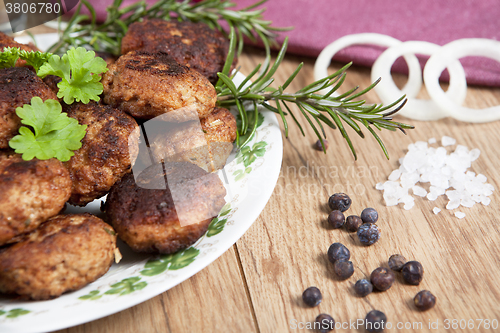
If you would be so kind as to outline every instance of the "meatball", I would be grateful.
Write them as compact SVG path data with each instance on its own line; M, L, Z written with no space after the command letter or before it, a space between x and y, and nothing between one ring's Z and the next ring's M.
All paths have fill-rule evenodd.
M137 156L138 150L139 127L134 119L118 109L92 102L87 104L75 103L66 108L69 117L77 119L80 124L87 125L87 133L82 141L82 145L65 165L69 172L73 185L71 196L68 202L74 205L83 206L92 201L105 195L114 183L118 181L122 176L129 172Z
M25 104L29 104L33 96L38 96L44 101L48 99L53 99L57 100L56 94L32 71L25 67L14 67L0 70L0 149L9 148L8 143L11 138L18 134L18 131L21 126L20 119L15 112L17 107L21 107Z
M217 175L205 171L193 164L185 162L176 162L155 165L142 172L135 181L133 174L127 174L113 187L108 195L105 207L106 214L121 239L137 252L158 253L169 254L189 247L205 233L211 221L212 217L216 216L225 203L224 198L226 191ZM167 178L168 187L164 185Z
M38 49L32 44L22 44L17 42L11 37L2 32L0 32L0 51L3 51L5 47L17 47L21 49L29 52L30 51L38 51ZM16 63L16 66L24 66L26 63L26 61L19 59L18 59Z
M30 161L22 160L21 155L15 154L0 153L0 245L5 244L15 236L35 229L44 221L60 212L63 208L71 193L71 180L68 172L60 161L56 159L42 160L34 159Z
M201 119L209 114L215 105L217 96L215 89L207 79L197 72L185 66L180 65L171 57L167 54L162 52L156 53L147 53L134 51L122 56L113 64L109 66L109 71L104 74L102 81L104 88L104 103L121 109L136 118L149 119L166 113L171 114L174 120L183 121L182 112L171 112L180 109L188 109L196 111Z
M122 54L139 50L149 52L157 52L162 51L167 53L175 59L178 63L189 67L199 72L209 80L212 84L216 83L218 79L217 72L222 72L229 48L229 41L220 31L214 30L204 23L194 23L189 21L181 22L175 20L171 21L167 21L160 19L152 19L134 23L129 28L122 40L121 49Z
M107 272L112 264L115 254L119 255L116 245L116 235L112 227L105 223L100 219L90 214L78 214L76 215L59 215L52 218L30 233L20 238L19 242L0 250L0 292L25 296L35 300L44 300L57 297L66 292L79 289L96 280Z
M233 148L233 143L236 138L236 118L226 109L217 107L206 117L199 122L192 122L175 127L171 130L165 130L155 138L151 144L151 150L156 162L165 161L185 161L193 163L205 170L211 172L223 168L229 155Z

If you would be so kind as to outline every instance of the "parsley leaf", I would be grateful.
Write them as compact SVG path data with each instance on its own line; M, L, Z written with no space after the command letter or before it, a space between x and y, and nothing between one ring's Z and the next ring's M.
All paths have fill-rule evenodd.
M26 61L26 65L31 66L35 69L36 72L38 72L40 67L45 63L53 56L53 54L49 52L31 51L20 50L19 53L21 59Z
M65 103L70 104L75 101L87 104L90 100L99 101L99 96L103 90L99 74L104 73L108 70L106 62L101 57L95 57L95 51L88 51L81 47L69 49L61 58L56 55L51 56L47 62L38 70L37 75L42 78L48 75L55 75L61 77L62 81L58 85L59 91L57 95L59 98L63 98Z
M0 69L14 67L19 57L19 48L5 47L0 55Z
M37 71L53 54L48 52L33 51L29 51L23 50L18 47L5 47L2 53L0 53L0 68L6 68L15 67L17 59L21 59L26 61L26 65L31 66Z
M81 141L86 133L87 125L79 125L76 119L68 117L66 113L63 113L61 105L58 101L49 99L44 102L40 97L33 97L30 104L26 104L22 107L16 108L16 113L21 119L21 123L32 127L34 132L24 126L19 129L19 134L12 138L9 143L9 146L14 149L16 153L22 154L23 160L30 160L36 158L43 160L49 159L54 157L64 162L67 161L74 155L73 150L79 149L82 145Z

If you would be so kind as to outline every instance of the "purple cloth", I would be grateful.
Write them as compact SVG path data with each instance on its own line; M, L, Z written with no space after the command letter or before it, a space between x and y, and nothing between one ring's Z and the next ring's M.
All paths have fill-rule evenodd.
M403 41L414 40L427 41L441 45L457 39L466 38L484 38L500 40L500 3L496 0L354 0L347 1L334 0L270 0L261 7L267 8L263 18L273 21L273 25L279 27L293 26L294 30L281 33L278 41L282 41L285 36L289 36L289 53L316 57L323 48L340 37L350 34L370 32L385 34ZM461 61L465 69L468 83L491 86L500 86L500 63L484 57L465 57ZM349 47L337 53L333 59L344 62L352 61L356 64L370 66L384 49L379 47L365 45ZM105 18L105 7L112 0L90 0L96 7L99 19ZM256 0L233 0L238 4L236 8L242 8L256 2ZM395 63L393 70L401 72L407 71L404 61ZM123 6L133 2L125 0Z

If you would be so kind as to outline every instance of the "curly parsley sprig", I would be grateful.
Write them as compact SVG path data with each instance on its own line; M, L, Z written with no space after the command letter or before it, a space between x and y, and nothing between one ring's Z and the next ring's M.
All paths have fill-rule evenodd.
M75 100L87 104L90 100L99 101L99 96L103 91L103 86L101 82L101 74L108 70L106 62L101 58L96 56L94 51L88 51L82 47L76 48L71 48L61 57L48 52L38 52L26 51L16 47L13 48L7 47L0 54L0 68L14 67L18 59L26 60L26 66L32 66L40 78L44 78L48 75L54 75L63 79L57 85L59 89L58 98L62 98L66 104L72 104Z
M68 117L66 113L62 112L61 104L58 101L49 99L43 102L41 98L36 96L31 99L31 104L26 104L22 107L16 108L16 113L21 119L22 124L30 126L33 130L23 125L19 130L19 134L12 138L9 142L9 146L14 149L16 153L22 154L23 160L29 160L36 158L43 160L49 159L54 157L62 161L67 161L74 155L73 151L79 149L82 145L81 140L85 137L87 125L80 125L76 119Z
M250 73L242 83L237 86L231 81L234 74L230 76L230 65L235 54L234 30L230 35L231 39L230 48L223 71L218 73L219 79L216 86L218 104L225 107L236 106L240 114L241 122L238 129L237 144L241 147L248 143L256 129L256 120L258 116L257 106L261 106L279 115L283 122L286 136L288 136L288 122L285 116L290 115L301 131L305 135L302 126L292 111L292 104L301 113L312 128L324 147L323 140L326 136L323 125L339 130L347 142L356 160L356 152L348 134L345 129L345 125L353 128L358 135L364 138L362 127L366 128L377 141L388 159L389 156L384 144L373 128L380 130L385 129L393 131L398 129L405 133L404 129L411 129L413 126L393 121L392 116L402 108L406 102L405 95L386 107L381 104L367 105L364 100L354 100L370 91L379 81L357 93L358 86L339 96L332 96L344 82L347 70L351 64L345 66L334 74L314 82L294 93L290 93L285 91L303 67L301 63L287 80L277 88L270 87L274 80L273 76L284 57L289 39L285 40L274 64L270 66L270 54L266 59L263 66L259 65ZM245 110L249 103L253 105L253 111ZM276 107L269 105L268 101L276 102ZM239 140L243 135L246 139L243 143ZM323 89L328 89L328 93L322 93ZM253 113L253 122L249 120ZM251 122L253 127L249 128Z
M70 104L75 101L87 104L90 100L99 101L100 99L99 95L103 92L103 87L100 74L108 71L106 62L101 57L96 57L94 51L88 51L81 47L69 49L62 57L55 55L51 56L46 63L43 64L37 72L37 75L42 78L48 75L55 75L63 79L57 85L59 89L57 96L63 99L65 103Z
M29 51L23 50L18 47L5 47L0 54L0 69L14 67L18 59L25 60L27 66L31 66L37 71L53 54L48 52L33 51Z

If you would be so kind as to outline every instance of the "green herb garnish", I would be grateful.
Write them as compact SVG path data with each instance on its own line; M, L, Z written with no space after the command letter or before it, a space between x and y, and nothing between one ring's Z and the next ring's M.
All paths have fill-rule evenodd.
M95 51L88 51L81 47L69 49L61 58L56 55L51 56L48 61L41 67L37 73L39 77L43 78L48 75L55 75L63 79L58 84L59 91L56 97L63 98L65 103L70 104L75 101L87 104L90 100L99 101L99 96L103 91L103 86L100 82L101 77L99 74L107 72L107 64L101 57L95 57Z
M21 49L17 47L5 47L2 53L0 53L0 69L14 67L18 59L24 60L26 61L26 65L31 66L37 71L53 54L48 52L32 51L26 51Z
M285 135L288 136L288 122L285 116L289 114L299 127L303 135L305 135L300 123L292 111L291 105L295 106L313 129L324 147L323 140L326 136L323 124L334 129L338 128L348 144L356 160L357 157L355 150L344 126L347 125L354 129L357 134L364 138L361 127L365 127L375 138L388 159L388 153L382 141L374 130L387 129L393 131L413 128L413 126L393 121L391 116L401 109L406 102L405 95L386 107L381 104L366 105L364 100L353 100L369 92L379 81L357 93L357 87L339 96L333 97L333 93L341 86L345 79L347 69L351 64L345 66L335 73L323 79L316 81L294 93L284 92L302 68L302 63L285 82L276 89L270 86L274 81L273 76L284 57L289 39L285 39L281 49L277 56L274 64L270 67L270 54L266 59L264 66L258 65L239 86L235 85L231 78L235 75L229 76L230 66L225 66L222 73L218 73L220 79L216 85L218 105L226 107L236 106L239 112L241 122L238 128L238 138L247 137L243 143L237 139L238 146L244 146L253 136L257 126L250 127L249 122L255 124L258 116L257 107L261 106L278 114L281 118L284 125ZM236 51L234 31L232 29L230 48L226 61L226 65L232 63ZM253 111L247 112L245 105L253 101ZM267 101L274 101L276 106L269 105ZM324 89L329 89L326 94L319 92ZM248 84L258 72L259 73L252 83ZM249 120L253 112L253 121Z
M36 157L41 160L49 159L54 157L62 161L67 161L74 155L73 151L79 149L82 145L81 140L85 137L87 125L79 125L76 119L68 117L67 114L62 112L62 107L58 101L49 99L44 102L40 97L33 97L30 104L26 104L22 107L16 108L16 113L21 119L21 123L32 127L34 133L30 128L23 126L19 129L19 134L12 138L9 142L9 146L14 149L16 153L22 154L23 160L30 160Z

